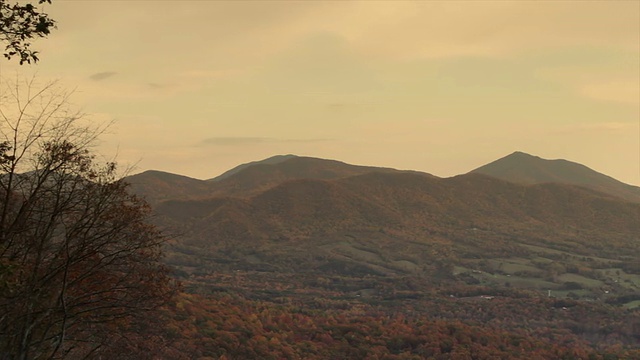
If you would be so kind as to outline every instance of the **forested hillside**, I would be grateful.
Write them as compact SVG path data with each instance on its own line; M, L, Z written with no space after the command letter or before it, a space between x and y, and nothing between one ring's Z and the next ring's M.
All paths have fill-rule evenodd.
M167 247L166 260L187 291L167 314L174 348L192 351L204 358L321 358L440 359L489 358L589 359L630 358L637 356L640 339L640 270L639 266L640 205L584 187L555 183L523 185L475 173L444 179L422 173L359 167L319 159L289 158L269 164L259 163L246 166L219 181L206 181L207 188L187 187L194 192L185 197L174 191L173 198L155 203L156 223L175 237ZM225 187L214 187L225 180Z

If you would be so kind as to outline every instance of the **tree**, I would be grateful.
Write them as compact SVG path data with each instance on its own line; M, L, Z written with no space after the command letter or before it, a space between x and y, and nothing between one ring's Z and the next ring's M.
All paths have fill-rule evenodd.
M141 359L150 354L134 354L129 339L130 335L140 340L139 333L150 315L171 297L174 288L160 259L163 236L148 223L149 207L145 202L127 192L127 185L117 174L115 163L98 161L91 148L102 129L83 122L81 114L69 110L67 93L61 92L54 82L40 87L32 80L15 86L0 88L0 359L116 358L124 358L124 354L116 354L120 349L133 358Z
M39 60L37 54L39 53L30 49L31 41L35 38L48 36L53 28L55 28L55 21L50 18L48 14L40 11L32 3L20 4L16 3L12 5L5 0L0 0L0 42L6 43L4 55L8 60L14 56L18 56L20 60L20 64L35 62ZM38 4L51 3L51 0L38 0Z

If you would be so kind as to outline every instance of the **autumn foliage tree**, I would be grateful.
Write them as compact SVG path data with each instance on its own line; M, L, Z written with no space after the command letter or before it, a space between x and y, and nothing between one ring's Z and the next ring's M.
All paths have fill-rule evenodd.
M159 261L163 236L147 222L149 209L145 202L127 192L127 186L117 174L115 163L98 161L91 148L102 129L84 123L80 114L69 111L68 96L53 83L40 87L33 80L12 86L3 86L0 93L0 359L98 358L107 356L111 358L145 358L148 354L135 354L135 347L129 342L141 340L140 331L148 316L168 299L174 290L164 268ZM125 348L126 354L116 355Z
M39 60L37 54L39 52L31 50L30 46L33 39L48 36L55 25L55 21L47 14L38 9L37 5L45 3L51 3L51 0L38 0L36 5L30 2L24 3L11 3L5 0L0 0L0 42L5 44L4 55L8 60L17 55L21 64L35 62Z

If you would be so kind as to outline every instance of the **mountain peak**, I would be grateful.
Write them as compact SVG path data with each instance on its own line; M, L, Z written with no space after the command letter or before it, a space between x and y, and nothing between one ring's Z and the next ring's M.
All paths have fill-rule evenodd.
M640 202L640 188L623 183L615 179L591 169L581 164L562 159L549 160L522 152L518 151L471 171L470 173L479 173L515 183L525 184L560 183L581 186L631 201Z
M506 156L505 158L511 157L515 157L532 158L536 158L540 159L540 157L533 155L520 151L515 151L511 154Z
M214 178L207 180L210 181L219 181L229 177L251 166L260 164L271 165L280 163L299 156L291 154L287 154L285 155L276 155L262 160L254 161L242 164L235 167Z

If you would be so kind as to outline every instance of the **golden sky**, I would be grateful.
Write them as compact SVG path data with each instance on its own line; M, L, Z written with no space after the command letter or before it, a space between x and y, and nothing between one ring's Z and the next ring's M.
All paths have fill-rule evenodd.
M77 88L74 100L97 121L116 120L100 147L104 154L118 153L119 163L138 165L136 171L155 169L201 178L211 178L240 163L262 159L277 154L293 154L335 159L350 163L418 170L444 177L464 173L517 150L546 158L563 158L583 164L625 182L640 186L640 1L299 1L131 1L55 0L44 8L60 23L52 36L33 45L41 52L39 65L22 66L0 59L1 73L27 75L37 71L39 78L58 78L68 88Z

